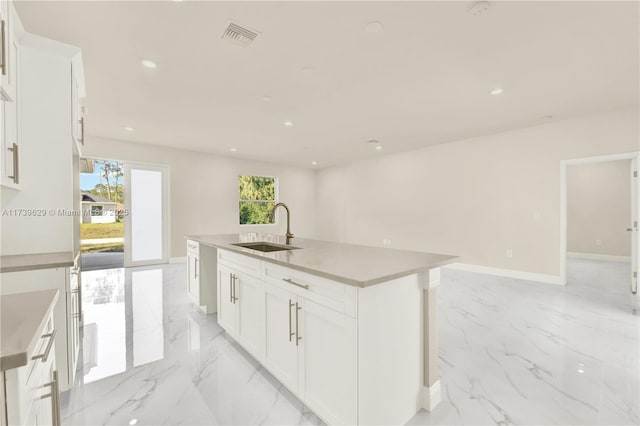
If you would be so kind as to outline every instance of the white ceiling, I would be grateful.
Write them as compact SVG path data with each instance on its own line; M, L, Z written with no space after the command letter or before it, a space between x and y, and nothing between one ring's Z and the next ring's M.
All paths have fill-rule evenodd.
M551 114L555 120L639 104L639 72L640 30L638 2L493 2L489 11L481 16L471 16L468 2L173 2L22 2L16 7L28 31L75 45L83 49L87 89L87 133L91 135L310 167L314 159L318 167L542 123ZM229 19L261 32L254 44L245 48L220 39ZM370 21L381 21L384 30L368 34L363 27ZM154 70L141 67L141 58L153 59L159 66ZM367 139L378 139L384 150L375 151ZM489 91L497 87L505 88L503 95L491 96ZM281 123L290 119L295 125L288 129Z

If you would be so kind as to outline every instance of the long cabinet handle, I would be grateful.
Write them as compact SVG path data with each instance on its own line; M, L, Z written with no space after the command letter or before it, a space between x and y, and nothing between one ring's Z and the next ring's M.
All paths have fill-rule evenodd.
M288 283L305 289L309 289L309 285L307 285L301 284L296 282L291 279L287 278L282 278L282 280Z
M229 283L230 289L229 288L230 298L230 303L234 303L233 290L233 273L230 273Z
M292 342L292 338L295 334L295 333L292 329L292 319L291 308L295 306L295 305L290 298L289 300L288 313L289 334L289 342Z
M81 117L79 121L81 129L81 134L80 141L83 146L84 146L85 142L85 126L84 117Z
M237 285L238 275L237 277L234 273L233 278L233 303L235 304L238 299L237 294Z
M12 151L13 169L13 175L8 177L13 180L14 184L19 184L19 147L16 143L12 143L12 147L6 149Z
M198 272L199 270L198 266L199 264L199 260L200 259L196 258L194 260L194 278L198 278L199 274Z
M7 45L6 47L6 21L2 20L0 25L2 50L0 69L1 68L2 75L5 76L7 67L6 64L6 51L8 47Z
M60 413L59 387L58 374L57 370L53 370L53 377L51 382L45 384L44 386L49 386L51 389L51 393L41 396L41 399L51 398L52 406L52 422L53 426L61 426Z
M56 331L54 328L51 333L45 334L40 337L45 338L49 338L47 345L43 354L36 355L32 357L32 360L42 359L42 362L46 362L47 360L52 347L55 340Z
M300 307L298 302L296 302L295 305L296 309L295 316L295 328L296 342L296 346L300 345L299 344L299 341L303 339L299 335L299 311L303 308L301 307Z

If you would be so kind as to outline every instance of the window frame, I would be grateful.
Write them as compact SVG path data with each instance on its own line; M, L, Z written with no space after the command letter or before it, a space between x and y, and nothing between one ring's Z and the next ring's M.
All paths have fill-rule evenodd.
M274 179L274 200L250 200L240 199L240 192L238 186L238 191L237 195L238 199L237 203L238 209L238 219L240 222L240 202L272 203L277 204L279 199L279 181L278 177L269 175L264 175L249 173L242 173L238 175L238 180L235 182L239 185L239 181L242 176L247 176ZM243 224L239 223L239 226L244 227L262 227L275 226L279 223L278 219L278 215L275 215L273 223L259 224Z

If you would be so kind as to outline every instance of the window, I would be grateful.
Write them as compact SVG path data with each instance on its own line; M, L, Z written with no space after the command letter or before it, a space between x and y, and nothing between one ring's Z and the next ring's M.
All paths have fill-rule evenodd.
M249 176L241 176L239 178L239 221L241 225L266 224L274 223L268 219L276 201L276 178L271 177Z
M103 206L101 205L94 205L92 206L91 207L91 216L102 216L103 214Z

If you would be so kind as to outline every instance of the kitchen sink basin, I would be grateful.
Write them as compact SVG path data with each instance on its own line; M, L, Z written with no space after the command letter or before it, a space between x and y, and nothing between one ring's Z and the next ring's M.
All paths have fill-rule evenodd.
M237 243L232 245L250 249L259 251L264 252L269 252L284 251L288 250L301 249L298 247L275 244L267 242L252 242L250 243Z

